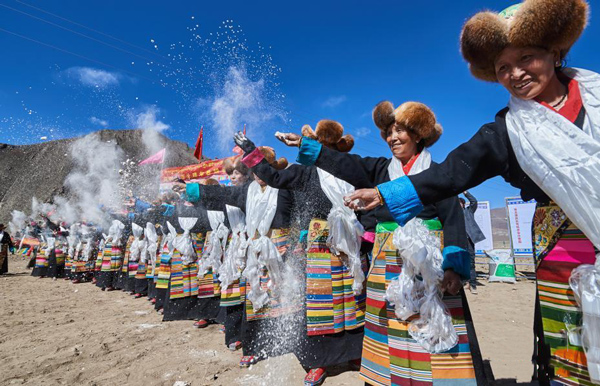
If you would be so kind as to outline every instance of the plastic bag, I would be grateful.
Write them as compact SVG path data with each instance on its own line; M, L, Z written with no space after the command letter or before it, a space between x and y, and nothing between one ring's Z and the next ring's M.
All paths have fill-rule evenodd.
M402 272L396 279L392 280L386 292L386 298L395 308L395 314L400 320L405 320L418 313L419 317L409 322L408 331L412 338L430 353L439 353L449 350L457 344L458 337L450 316L442 300L442 294L439 288L443 276L442 263L443 258L440 248L440 242L429 230L421 220L413 219L404 226L396 229L393 240L403 261Z
M490 251L486 251L485 254L490 258L489 265L489 282L502 282L515 283L516 281L514 259L510 250L499 249L495 249Z
M592 382L596 383L600 383L600 262L598 254L595 265L584 264L577 267L573 270L569 279L569 283L574 293L577 302L583 313L581 331L581 336L584 350L586 354L588 370Z

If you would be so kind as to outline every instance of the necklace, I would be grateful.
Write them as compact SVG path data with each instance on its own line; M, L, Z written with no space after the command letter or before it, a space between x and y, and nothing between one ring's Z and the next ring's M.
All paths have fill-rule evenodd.
M568 94L568 88L567 90L560 100L555 104L553 105L550 106L555 109L555 108L563 103L566 98Z

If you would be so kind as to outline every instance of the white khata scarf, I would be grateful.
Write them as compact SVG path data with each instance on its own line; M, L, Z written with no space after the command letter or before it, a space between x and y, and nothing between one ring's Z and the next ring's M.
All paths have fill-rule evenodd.
M67 236L68 250L68 254L72 260L77 258L76 249L76 248L79 242L79 226L76 224L72 224L69 229L69 236Z
M198 217L179 217L178 220L181 227L185 232L181 235L176 237L174 243L176 248L181 254L182 263L185 265L189 265L195 262L197 258L196 254L190 234L191 229L194 227L198 220Z
M339 255L343 253L348 257L342 261L353 277L353 283L352 287L355 294L361 294L365 278L361 262L360 250L362 241L361 237L364 233L364 229L362 225L358 220L353 210L344 205L344 198L354 192L355 188L350 184L342 180L319 168L317 168L321 188L332 204L332 208L327 218L329 230L329 234L327 240L327 244L334 255Z
M141 238L143 234L143 228L137 224L132 223L132 231L134 238L130 246L130 253L129 260L135 262L139 260L141 254L142 244L142 240Z
M520 166L531 179L565 212L568 217L590 240L596 248L600 248L600 75L590 71L575 68L562 70L568 77L573 78L578 82L586 115L583 131L564 117L535 101L527 101L511 97L506 122L510 141Z
M213 275L218 275L227 241L229 230L224 224L225 216L222 211L207 211L207 215L209 219L209 223L212 231L206 247L203 252L201 264L199 269L198 276L201 277L207 273L211 267Z
M244 269L247 249L248 245L246 234L246 225L245 216L241 209L226 204L227 215L232 233L231 239L225 251L224 261L219 273L219 279L223 288L227 288L236 280L240 278L240 272Z
M112 224L109 229L109 234L105 238L107 243L108 242L110 241L114 246L121 246L122 242L122 234L125 227L123 223L118 220L113 220Z
M249 185L246 203L246 227L248 238L247 264L243 274L250 284L251 289L246 296L252 302L254 310L257 311L265 306L269 300L268 291L262 289L260 283L260 272L262 267L266 267L269 273L271 290L275 289L282 279L283 275L283 260L272 240L267 236L276 213L278 194L279 190L266 185L264 192L260 185L255 181ZM258 239L252 239L258 231Z
M403 260L403 264L401 274L390 282L386 292L386 298L395 308L395 315L402 320L406 320L413 315L419 314L418 318L411 321L408 330L410 335L427 351L431 353L438 353L448 350L456 345L458 341L458 337L450 316L442 300L442 296L439 287L444 275L442 268L443 257L440 248L440 240L434 236L420 219L414 218L403 227L398 227L394 233L393 242ZM409 171L409 175L417 174L429 168L432 162L430 153L426 148L421 153ZM394 157L387 169L391 180L401 177L405 175L400 160Z
M153 223L147 221L146 227L144 230L145 238L147 239L147 243L146 254L142 253L141 260L142 258L142 262L146 263L148 258L151 263L152 267L152 275L154 275L157 256L158 248L158 236L156 232L156 229Z

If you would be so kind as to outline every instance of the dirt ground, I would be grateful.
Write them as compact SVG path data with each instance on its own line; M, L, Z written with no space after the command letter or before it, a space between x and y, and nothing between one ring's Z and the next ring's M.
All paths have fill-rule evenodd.
M64 280L39 279L30 276L22 258L10 257L9 274L0 276L0 385L164 385L175 386L194 385L301 385L305 372L292 355L266 360L248 369L241 369L237 366L241 353L227 350L216 325L200 330L194 329L191 322L161 322L161 315L156 313L145 299L136 299L120 291L104 293L91 284L74 284ZM468 296L483 356L490 363L499 384L527 384L533 371L530 361L533 344L532 332L534 285L532 281L520 281L515 284L489 283L482 279L478 294ZM334 374L326 380L325 385L363 385L354 371L341 367L332 370Z

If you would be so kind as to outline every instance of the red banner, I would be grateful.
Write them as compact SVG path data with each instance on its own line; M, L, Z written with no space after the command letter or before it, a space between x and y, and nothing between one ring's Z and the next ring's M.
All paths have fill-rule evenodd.
M228 177L222 169L222 166L225 159L218 159L216 160L210 160L187 166L167 168L163 169L161 176L161 183L167 183L176 178L180 178L186 181L197 181L205 180L212 177L222 183L228 181Z

